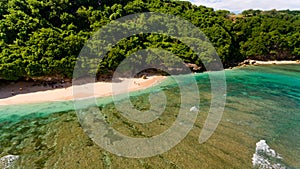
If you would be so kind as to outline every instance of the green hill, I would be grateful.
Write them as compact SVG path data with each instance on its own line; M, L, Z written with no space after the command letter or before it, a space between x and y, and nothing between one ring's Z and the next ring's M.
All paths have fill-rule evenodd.
M71 78L76 59L83 45L94 32L111 21L126 15L144 12L159 12L177 15L191 22L205 33L216 49L225 67L234 65L247 58L264 60L285 59L299 59L300 53L300 11L267 11L247 10L237 17L224 10L218 11L202 6L195 6L188 2L176 1L146 0L101 0L97 1L87 0L5 0L0 2L0 78L7 80L27 79L41 77L50 77ZM123 40L107 54L104 61L99 66L98 75L105 74L113 71L122 60L134 52L147 47L163 48L179 56L187 63L195 63L201 67L201 60L195 59L195 54L181 42L168 36L156 34L139 34Z

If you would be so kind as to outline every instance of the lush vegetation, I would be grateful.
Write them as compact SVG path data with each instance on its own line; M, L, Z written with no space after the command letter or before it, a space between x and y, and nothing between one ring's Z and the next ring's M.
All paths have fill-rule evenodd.
M152 0L40 0L1 0L0 6L0 78L9 80L28 79L38 77L71 77L76 59L82 47L89 37L100 28L111 21L126 15L142 12L161 12L180 16L194 24L205 33L216 49L224 65L229 66L248 58L264 60L273 59L300 59L300 11L270 11L248 10L239 15L235 15L223 10L218 11L202 6L195 6L188 2ZM154 34L140 34L123 40L108 53L100 66L98 74L106 73L114 70L120 61L134 52L148 47L163 48L168 50L182 58L186 63L195 63L201 67L201 60L197 59L191 49L184 46L182 42L164 35Z

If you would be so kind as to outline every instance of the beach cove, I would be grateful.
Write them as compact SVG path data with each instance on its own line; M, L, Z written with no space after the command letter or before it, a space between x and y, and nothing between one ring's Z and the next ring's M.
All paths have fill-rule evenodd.
M37 85L33 82L20 82L16 83L13 83L2 86L0 86L0 106L5 105L25 104L32 103L38 103L58 101L66 101L74 99L73 92L73 88L71 82L63 83L58 84L58 87L54 86L48 86ZM150 76L146 79L140 78L126 78L122 80L122 82L127 92L135 91L144 89L155 85L159 83L167 77L165 76L154 75L156 76ZM236 68L241 67L252 65L279 65L300 64L299 60L295 61L265 61L249 60L245 60L239 64ZM112 82L94 82L95 93L94 97L103 97L112 95ZM79 98L81 96L75 96L75 98Z

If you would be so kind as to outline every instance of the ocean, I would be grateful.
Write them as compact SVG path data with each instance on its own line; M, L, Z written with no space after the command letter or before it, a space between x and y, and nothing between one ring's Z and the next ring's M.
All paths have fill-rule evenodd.
M74 105L72 101L22 105L6 106L0 107L0 166L9 165L13 168L189 168L193 169L204 168L300 168L300 65L265 65L263 66L249 66L225 70L227 87L225 109L216 129L208 140L203 143L199 144L199 135L203 129L209 110L211 101L211 86L208 72L204 73L185 75L190 77L182 85L190 86L193 81L189 81L191 75L196 80L200 96L199 106L190 108L199 112L189 133L172 148L160 154L145 158L128 158L110 152L103 147L99 146L88 137L89 132L81 121L74 110ZM102 113L102 117L112 128L125 135L136 138L150 138L160 134L172 127L179 115L180 105L182 101L180 90L174 78L170 77L155 87L130 93L130 100L135 109L145 112L151 108L151 103L164 108L159 117L148 123L138 123L125 118L116 107L111 97L97 99L97 104ZM164 92L166 105L160 105L160 102L150 102L149 97L158 92ZM8 163L8 155L15 155L9 157L18 157Z

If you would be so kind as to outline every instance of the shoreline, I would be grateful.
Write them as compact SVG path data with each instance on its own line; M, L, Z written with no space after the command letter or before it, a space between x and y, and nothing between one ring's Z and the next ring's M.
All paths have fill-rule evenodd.
M25 104L38 103L48 102L63 101L68 101L81 98L85 98L89 96L79 95L74 98L73 91L73 87L71 82L67 82L58 84L58 88L49 85L49 86L36 85L34 82L14 82L0 86L0 106L11 105ZM135 91L146 89L159 83L168 76L156 75L152 75L146 78L148 79L138 78L133 78L121 79L121 83L117 83L117 85L122 85L117 88L124 89L117 92L112 90L113 82L95 82L95 92L93 97L105 97L110 96L114 94L118 94ZM296 64L300 64L300 60L290 61L291 60L273 61L261 61L248 59L235 66L224 69L224 70L248 66L267 65L271 65Z
M78 92L76 98L73 94L73 86L69 84L60 88L55 88L55 89L48 87L44 87L45 89L41 91L39 89L43 88L43 86L32 86L32 83L30 83L24 87L24 82L19 82L21 83L16 83L12 85L7 85L1 88L0 94L3 98L0 99L0 106L12 105L27 104L48 102L63 101L68 101L76 99L86 98L88 96L82 95L78 95ZM156 85L164 80L167 76L160 76L150 76L146 79L140 78L132 78L120 79L123 80L119 83L105 82L94 82L94 93L93 97L105 97L110 96L113 94L118 94L135 91L142 90ZM117 93L113 91L113 86L116 85L119 87L122 87L122 90ZM20 94L12 95L11 91L19 88L23 90L19 90ZM4 94L7 97L3 97ZM20 92L24 91L24 93Z
M247 59L242 62L241 62L236 66L234 67L241 67L251 65L274 65L279 64L277 65L293 64L300 64L300 60L283 60L277 61L279 60L263 61L248 59Z
M257 61L253 64L256 65L260 65L275 64L300 64L300 60L293 61L283 60L281 61Z

